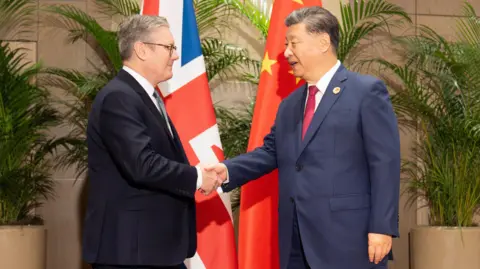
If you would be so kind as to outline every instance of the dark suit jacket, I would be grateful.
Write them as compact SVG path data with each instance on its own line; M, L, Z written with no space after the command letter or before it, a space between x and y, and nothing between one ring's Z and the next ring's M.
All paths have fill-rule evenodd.
M152 266L177 265L183 262L185 258L193 256L196 251L195 195L196 188L197 172L195 167L189 165L173 124L174 138L170 136L168 128L160 113L145 91L135 79L122 69L118 75L101 90L96 97L89 117L87 134L88 148L88 173L89 179L88 200L83 237L83 257L89 263L117 265L147 265Z
M229 191L278 168L279 176L279 243L281 269L286 269L291 248L293 209L296 207L300 232L307 260L311 268L348 269L366 269L374 266L368 259L368 247L367 234L371 232L398 236L398 224L397 219L399 198L400 166L400 155L399 136L396 117L392 108L386 87L379 79L350 72L341 65L335 74L322 98L303 141L301 137L303 115L307 91L306 85L296 90L280 103L272 131L264 138L264 145L244 155L225 161L230 176L228 184L223 185L223 191ZM338 94L333 93L334 87L341 87ZM381 263L386 264L388 256Z

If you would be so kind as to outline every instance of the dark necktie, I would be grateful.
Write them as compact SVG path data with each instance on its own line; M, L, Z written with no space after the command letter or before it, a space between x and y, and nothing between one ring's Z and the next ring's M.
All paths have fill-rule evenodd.
M172 137L173 137L173 135L168 119L164 103L162 99L160 97L156 91L154 91L153 96L155 99L157 103L159 108L160 108L160 112L166 123Z
M303 123L302 130L302 139L303 141L306 132L310 124L314 114L315 110L315 97L316 93L320 90L314 85L308 87L308 97L305 110Z

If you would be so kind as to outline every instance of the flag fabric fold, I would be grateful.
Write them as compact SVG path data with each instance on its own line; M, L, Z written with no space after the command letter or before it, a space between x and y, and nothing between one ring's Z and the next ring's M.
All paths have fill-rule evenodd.
M195 14L192 0L143 0L141 7L141 14L162 16L167 18L176 44L179 58L173 65L173 78L166 82L159 84L158 88L164 100L167 112L176 128L190 164L195 165L199 163L215 163L223 160L223 153L208 83ZM206 197L202 194L197 193L196 197L197 213L197 252L194 257L184 262L189 269L237 269L237 261L233 225L228 194L219 194L215 192Z
M284 56L286 28L284 21L291 12L296 9L309 6L321 6L321 0L278 0L273 3L272 11L260 77L260 81L256 99L248 148L248 152L262 145L264 136L268 134L275 119L278 106L283 99L305 82L294 76ZM277 170L247 184L241 188L241 197L238 246L239 269L279 269L278 232L278 183Z

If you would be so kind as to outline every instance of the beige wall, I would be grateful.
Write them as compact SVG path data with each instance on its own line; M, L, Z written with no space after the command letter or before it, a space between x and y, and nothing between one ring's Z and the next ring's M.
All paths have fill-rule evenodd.
M79 228L81 196L84 181L80 180L74 184L74 172L70 169L69 171L56 171L54 175L57 183L56 191L57 195L56 199L48 202L44 207L39 210L45 218L48 231L48 269L81 269ZM33 34L21 38L26 42L14 43L13 45L27 47L31 50L29 56L32 60L40 60L47 66L85 70L90 69L86 58L92 55L90 49L84 44L66 44L66 32L50 28L45 18L39 16L39 24L33 28ZM390 0L405 8L412 16L415 23L428 25L452 38L454 33L452 29L453 21L460 13L461 1L441 0ZM405 197L401 197L400 224L401 238L394 240L394 248L395 261L391 266L396 269L408 269L408 235L410 228L417 224L425 223L425 211L417 213L415 209L404 208ZM238 83L218 83L213 90L215 102L227 105L237 105L243 103L253 96L255 89L250 85ZM263 54L263 45L257 41L260 36L253 30L240 25L230 37L230 41L248 46L253 56L260 59ZM38 0L41 6L56 4L70 4L88 12L94 16L98 17L90 0ZM402 134L402 156L407 157L410 152L412 134ZM338 0L323 0L323 5L330 10L340 18ZM58 135L65 134L69 130L60 128L52 131ZM480 0L471 0L472 4L480 11ZM62 93L57 90L52 91L59 98L65 98ZM107 27L111 26L111 22L102 20L102 25ZM388 56L386 51L378 52Z

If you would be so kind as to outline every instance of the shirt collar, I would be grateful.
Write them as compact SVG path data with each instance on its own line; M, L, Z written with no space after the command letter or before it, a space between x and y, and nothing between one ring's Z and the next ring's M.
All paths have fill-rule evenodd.
M340 66L341 63L338 59L336 63L329 71L327 71L322 78L315 84L321 93L324 94L329 84L336 72ZM308 86L311 86L311 84L308 84Z
M150 97L152 97L155 90L154 88L148 80L142 76L132 69L126 66L123 66L123 69L127 72L132 76L134 77L137 82L141 85Z

